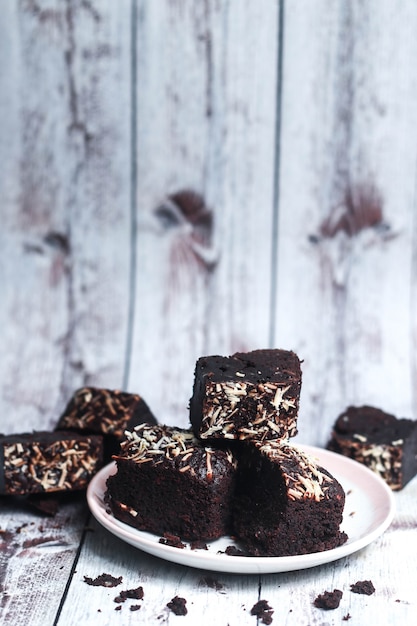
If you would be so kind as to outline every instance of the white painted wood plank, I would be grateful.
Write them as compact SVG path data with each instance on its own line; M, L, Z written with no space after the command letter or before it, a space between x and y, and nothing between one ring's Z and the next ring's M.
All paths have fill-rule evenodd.
M138 133L137 171L137 290L130 387L141 390L162 422L188 425L188 401L191 394L195 361L201 355L264 347L269 339L274 180L278 9L277 2L249 3L198 3L181 5L165 1L156 3L139 2L137 27L138 31L137 111ZM190 188L201 194L214 219L213 227L202 232L190 216L179 218L171 211L170 223L156 219L155 210L173 192Z
M2 497L0 503L0 587L2 599L0 606L0 623L18 626L41 626L53 624L77 553L84 526L88 518L88 511L84 499L62 505L56 516L52 518L43 517L21 505Z
M415 69L417 9L415 3L406 2L397 7L386 1L365 3L355 2L341 5L323 1L307 7L294 3L286 3L284 43L284 79L281 147L279 240L276 342L289 341L304 361L304 374L299 423L300 437L304 442L324 444L337 415L349 404L373 404L398 415L413 416L415 411L413 339L415 335L415 263L413 259L414 236L416 145L415 139L416 111L410 104L415 98Z
M122 386L126 354L127 331L130 302L131 240L130 186L131 178L131 131L130 108L131 86L131 49L130 32L131 2L127 0L116 4L109 0L96 5L82 2L76 4L67 20L71 56L68 61L68 76L71 115L67 148L72 158L71 178L67 182L66 209L68 213L72 247L72 261L69 294L70 318L65 366L63 376L63 390L72 392L74 388L85 383L113 388Z
M0 174L1 212L0 246L1 250L0 279L2 294L0 307L1 369L1 430L8 432L47 424L50 416L46 415L58 400L62 359L61 341L67 327L66 240L56 235L65 233L64 222L65 216L60 199L60 164L53 159L54 146L61 139L59 105L60 97L56 79L63 71L63 57L55 56L53 72L43 72L44 53L60 47L58 25L53 22L41 28L38 18L26 12L16 3L8 3L4 8L6 13L0 24L2 65L0 95L2 127L2 141L0 145L0 159L5 165ZM56 113L47 115L46 106ZM39 36L38 45L33 41Z
M2 356L0 363L1 397L0 403L1 430L8 432L53 427L61 409L76 387L85 383L117 387L122 385L129 307L131 217L130 209L130 2L104 2L97 6L83 2L59 3L8 3L0 27L2 62L0 101L2 123L1 162L5 164L0 174L2 228L0 232L1 265L0 337Z
M124 624L135 624L139 620L141 624L175 623L178 618L165 606L176 596L186 598L187 615L181 617L181 623L208 626L213 623L234 626L256 624L256 618L250 615L250 610L258 599L259 576L236 576L200 570L168 563L129 546L93 522L93 533L88 533L58 624L92 622L98 626L107 624L120 618ZM88 586L84 581L84 577L95 578L104 572L117 578L122 575L122 583L114 588ZM143 586L144 596L142 601L130 600L120 604L113 602L121 590L134 589ZM129 610L131 605L142 605L138 612Z

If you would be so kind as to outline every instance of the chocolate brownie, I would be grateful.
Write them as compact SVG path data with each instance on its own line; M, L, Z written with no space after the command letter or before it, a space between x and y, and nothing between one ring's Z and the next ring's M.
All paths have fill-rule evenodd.
M81 433L94 433L104 435L104 456L106 462L111 460L111 456L119 451L120 443L123 439L125 430L130 430L141 423L156 424L156 419L142 397L137 394L101 388L89 387L84 387L77 390L73 395L60 418L56 430L74 430Z
M0 494L17 495L27 495L37 493L80 490L85 489L92 477L102 465L103 457L103 441L101 436L93 435L81 435L77 433L62 431L58 432L40 431L38 432L18 434L0 437Z
M371 406L349 407L336 419L327 448L331 450L349 457L365 465L382 477L392 490L401 490L417 473L417 421L405 418L398 418L377 408Z
M115 517L137 528L161 535L165 533L176 535L183 540L212 540L230 532L230 502L234 484L236 463L230 451L225 449L218 450L204 446L196 439L191 430L164 426L150 426L143 424L126 433L126 439L121 445L121 452L116 456L117 472L107 479L107 499Z
M300 361L294 352L275 349L264 349L244 353L240 352L228 357L222 356L208 356L199 358L195 367L193 392L190 402L190 420L197 437L206 440L214 439L231 440L253 440L266 441L272 439L286 439L297 434L297 419L301 381Z
M296 447L283 443L271 441L265 444L246 442L241 451L238 466L236 489L233 507L233 521L234 533L248 553L255 556L285 556L318 552L334 548L345 542L347 538L346 534L340 531L345 499L343 488L329 472L316 464L314 460Z

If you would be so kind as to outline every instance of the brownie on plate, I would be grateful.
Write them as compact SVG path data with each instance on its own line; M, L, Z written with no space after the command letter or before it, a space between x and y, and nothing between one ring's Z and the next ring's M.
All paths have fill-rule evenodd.
M290 556L322 551L334 548L344 543L347 539L346 533L340 531L345 501L345 493L339 482L326 470L318 465L315 460L295 446L275 441L264 444L248 442L242 448L239 456L236 491L233 508L233 531L249 554L255 556Z
M236 464L231 452L225 449L218 450L203 446L195 437L190 429L181 429L162 425L154 426L143 424L126 433L126 439L121 445L120 453L116 456L117 472L108 478L106 498L115 517L139 529L159 534L169 533L185 540L212 540L230 532L230 505L234 484Z

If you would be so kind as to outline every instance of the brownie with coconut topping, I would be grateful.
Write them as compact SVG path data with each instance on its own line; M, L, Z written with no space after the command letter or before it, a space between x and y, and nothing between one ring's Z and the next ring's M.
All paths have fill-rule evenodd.
M233 507L233 520L234 532L248 554L255 556L288 556L318 552L334 548L344 543L348 537L340 530L345 500L345 493L339 482L325 469L317 465L315 460L295 446L274 441L263 444L248 442L243 445L239 456L236 490Z
M112 455L118 452L125 430L130 430L141 423L156 424L156 420L147 404L140 395L121 391L116 389L95 388L90 386L78 389L72 396L58 422L56 429L61 430L74 430L81 433L90 433L101 434L104 439L104 451L105 461L110 461Z
M90 480L102 465L103 461L103 441L101 436L95 435L82 435L72 432L59 432L39 431L37 432L0 436L0 494L13 495L26 495L49 492L57 492L82 490L86 488Z
M297 434L297 419L301 381L301 368L298 356L292 351L273 349L261 349L245 353L239 352L231 356L209 356L198 358L195 368L193 392L190 401L190 420L197 438L207 440L252 440L265 441L273 439L286 439Z
M367 466L385 480L391 489L396 491L402 489L417 473L417 421L405 418L399 418L376 407L366 405L357 407L349 406L335 421L327 448L331 450L349 457Z
M106 498L114 517L139 529L161 535L168 533L179 536L182 540L212 540L230 532L230 503L235 481L236 461L229 450L204 447L195 437L190 429L183 429L161 425L153 427L143 424L126 433L126 439L122 442L120 453L115 456L117 471L107 479Z

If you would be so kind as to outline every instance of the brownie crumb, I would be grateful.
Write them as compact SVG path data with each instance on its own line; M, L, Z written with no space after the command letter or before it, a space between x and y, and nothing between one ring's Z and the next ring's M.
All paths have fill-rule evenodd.
M116 578L109 574L104 573L93 579L84 575L84 582L92 586L114 587L122 583L122 576Z
M351 619L351 617L350 613L347 613L344 617L343 615L342 621L347 621Z
M136 611L140 609L141 607L141 605L131 605L130 607L130 611Z
M260 600L252 607L251 611L251 615L253 615L260 619L264 624L268 625L272 623L272 616L274 611L269 605L266 600Z
M352 592L355 593L360 594L371 595L375 592L375 588L371 580L365 580L363 581L358 581L350 586Z
M122 607L120 606L118 606L114 609L117 611L121 611Z
M163 537L159 538L159 543L169 546L178 548L183 550L186 546L177 535L175 535L168 533L164 533Z
M119 595L114 598L114 602L121 603L121 602L125 602L126 599L134 599L139 600L143 599L144 595L143 587L139 585L139 587L135 589L125 590L121 591Z
M186 599L183 598L178 596L176 596L169 602L166 605L175 615L182 616L186 615L188 611L187 612L186 603Z
M246 556L244 552L240 549L233 545L231 545L226 548L225 553L226 554L230 556Z
M333 592L326 591L322 594L318 595L314 602L314 606L322 609L329 610L336 609L339 605L341 599L343 595L342 591L334 588Z

